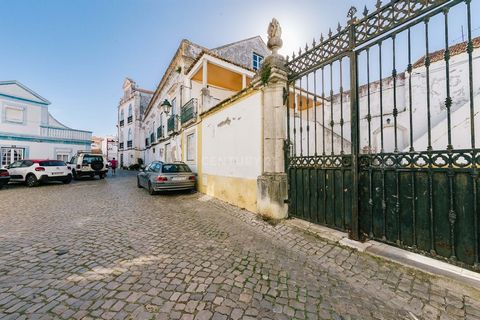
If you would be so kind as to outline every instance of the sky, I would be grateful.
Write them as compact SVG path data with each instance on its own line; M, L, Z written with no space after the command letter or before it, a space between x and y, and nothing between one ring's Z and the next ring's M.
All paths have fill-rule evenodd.
M48 107L53 116L66 125L75 129L90 130L96 135L116 134L116 112L125 76L134 79L140 87L154 90L160 80L180 42L184 38L209 48L259 35L266 41L268 22L275 16L282 26L284 47L280 52L288 54L316 38L317 42L321 32L327 33L329 27L336 28L338 22L345 24L347 10L353 5L361 7L366 4L373 9L374 0L363 1L351 0L197 0L0 0L0 42L0 80L17 80L53 103Z

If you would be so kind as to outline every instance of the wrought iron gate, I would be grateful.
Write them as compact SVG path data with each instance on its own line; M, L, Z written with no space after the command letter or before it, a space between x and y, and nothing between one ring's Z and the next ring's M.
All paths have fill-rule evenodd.
M288 150L286 159L289 181L289 213L294 216L348 232L353 239L375 239L475 269L479 268L478 168L480 164L480 151L476 145L480 92L480 80L473 70L480 70L480 37L474 39L473 13L479 14L480 0L394 0L383 6L379 0L372 14L365 8L362 18L356 18L356 8L350 8L348 25L328 34L287 59L289 74L287 109ZM462 25L462 40L456 39L451 24Z

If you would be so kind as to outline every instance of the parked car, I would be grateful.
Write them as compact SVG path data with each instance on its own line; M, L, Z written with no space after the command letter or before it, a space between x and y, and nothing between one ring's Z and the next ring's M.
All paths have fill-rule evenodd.
M153 196L157 191L178 190L195 190L196 176L186 164L182 162L168 163L157 161L151 163L137 174L137 186L140 188L146 188Z
M107 160L105 156L101 154L97 154L86 152L80 152L73 157L69 163L72 167L72 172L74 179L86 176L93 178L98 175L100 179L103 179L106 175L108 171L108 164Z
M57 160L35 160L33 159L29 160L23 160L15 162L6 167L10 175L10 182L25 182L28 187L32 187L36 186L40 183L52 181L60 181L66 184L70 183L72 180L72 176L71 169L65 162Z
M0 188L1 188L6 185L10 181L10 177L9 173L7 169L0 169Z

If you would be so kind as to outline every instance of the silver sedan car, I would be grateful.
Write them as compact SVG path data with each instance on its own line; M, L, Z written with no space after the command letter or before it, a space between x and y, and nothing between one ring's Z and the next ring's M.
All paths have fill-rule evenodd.
M137 176L137 186L140 188L146 188L149 192L152 195L159 191L182 190L195 190L196 176L186 164L182 162L166 163L160 161L156 161L151 163L139 172Z

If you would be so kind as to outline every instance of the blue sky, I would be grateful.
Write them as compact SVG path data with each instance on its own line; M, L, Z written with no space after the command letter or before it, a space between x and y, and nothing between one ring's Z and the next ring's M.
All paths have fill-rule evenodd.
M97 136L116 133L116 110L122 91L121 86L125 77L132 77L140 86L154 90L181 40L185 38L207 47L214 47L259 34L266 40L267 23L275 16L280 20L284 34L284 45L288 52L328 31L328 27L335 27L338 21L344 21L349 7L361 1L298 0L294 1L272 0L206 0L200 1L144 0L0 0L0 37L2 45L0 52L0 80L17 80L51 101L50 111L58 120L71 127L93 131Z
M337 22L345 23L349 6L356 5L361 13L365 4L370 8L374 7L375 0L241 0L205 0L199 1L147 0L0 0L0 38L2 45L0 52L0 80L18 80L52 102L49 110L58 120L71 127L93 131L95 135L116 134L116 110L122 91L121 86L125 77L131 77L142 87L154 90L183 37L210 48L260 34L266 41L266 30L271 17L277 17L283 29L284 48L281 52L290 54L293 49L311 42L314 36L318 41L320 33L327 33L329 27L336 28Z

